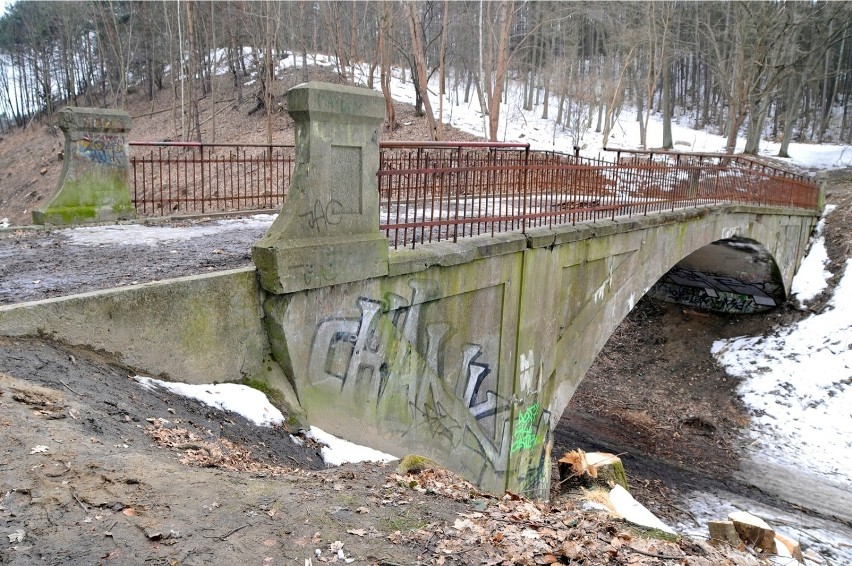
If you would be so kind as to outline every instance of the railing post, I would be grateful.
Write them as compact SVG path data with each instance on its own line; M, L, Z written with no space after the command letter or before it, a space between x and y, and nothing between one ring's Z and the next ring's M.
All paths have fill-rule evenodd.
M63 166L58 185L53 194L44 206L32 212L34 224L51 224L55 225L111 221L135 217L129 178L129 151L127 135L131 128L131 118L125 111L67 107L58 113L58 124L64 135L64 155Z
M205 200L204 196L205 190L205 167L204 144L199 142L200 162L200 182L201 210L202 214L205 213Z
M288 110L296 122L296 166L287 199L278 217L263 238L253 245L252 254L262 287L271 293L282 294L382 276L388 274L388 241L379 232L379 204L377 181L379 159L378 128L385 116L383 95L361 88L310 82L293 87L287 94Z
M530 149L528 144L524 152L524 173L522 185L523 201L524 204L522 210L522 232L526 234L526 223L528 210L527 209L527 194L529 183L529 177L530 173L529 164L529 153Z

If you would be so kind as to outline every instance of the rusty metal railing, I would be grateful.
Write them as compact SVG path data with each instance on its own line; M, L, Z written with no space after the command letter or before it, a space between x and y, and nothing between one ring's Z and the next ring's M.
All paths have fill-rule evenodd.
M615 150L615 160L586 158L556 152L532 151L527 144L475 142L382 142L378 178L380 205L380 227L394 247L414 247L426 242L453 241L470 236L619 217L680 208L729 203L816 209L819 192L817 185L804 176L740 155ZM132 142L132 172L136 212L143 216L279 209L286 196L295 162L293 146Z
M153 216L277 209L283 204L292 174L294 158L294 147L285 145L247 144L204 144L193 142L130 142L131 154L131 174L133 186L133 203L139 216Z
M393 247L414 247L423 243L448 240L453 241L469 236L587 221L689 207L699 207L724 202L802 208L817 208L818 187L803 176L738 156L710 154L654 154L624 151L614 162L552 152L532 151L524 144L483 144L419 142L383 144L379 172L379 190L382 207L381 227Z

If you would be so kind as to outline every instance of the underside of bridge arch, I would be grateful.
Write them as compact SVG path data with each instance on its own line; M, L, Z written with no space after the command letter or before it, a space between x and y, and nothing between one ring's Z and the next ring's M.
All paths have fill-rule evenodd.
M726 313L752 313L770 310L783 303L786 299L784 284L778 264L766 247L753 239L738 237L718 240L693 252L673 266L648 292L649 297L686 305L694 308Z

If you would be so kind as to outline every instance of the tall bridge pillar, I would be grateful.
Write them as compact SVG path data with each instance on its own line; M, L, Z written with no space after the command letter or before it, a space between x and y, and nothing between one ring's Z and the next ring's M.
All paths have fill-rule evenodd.
M258 269L261 285L272 294L289 293L386 275L388 271L388 243L379 231L379 206L376 174L379 164L378 128L384 118L384 100L380 94L361 88L310 82L292 88L287 94L288 111L295 120L296 164L285 206L265 236L253 246L252 255Z

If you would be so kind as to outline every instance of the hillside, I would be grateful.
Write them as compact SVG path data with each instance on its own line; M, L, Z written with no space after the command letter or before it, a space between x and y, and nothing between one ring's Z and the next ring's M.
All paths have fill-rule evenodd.
M5 218L12 227L32 224L32 210L40 205L56 189L62 167L63 134L57 127L36 123L24 130L16 130L0 138L0 223ZM248 86L244 87L244 100L239 104L234 97L232 81L226 76L219 76L215 121L212 116L212 96L199 100L202 140L207 143L268 143L266 110L252 111L257 105L256 93ZM131 141L180 141L179 101L169 89L155 91L154 101L148 101L143 91L131 89L126 110L132 117ZM304 73L291 69L279 71L274 89L276 110L272 115L272 144L292 144L294 140L293 120L279 106L283 92L302 81ZM428 140L429 136L425 118L417 116L412 105L397 101L396 112L399 127L392 132L382 129L382 140ZM310 80L338 83L342 82L338 75L319 66L311 70ZM445 140L475 140L475 136L448 126L445 130Z

